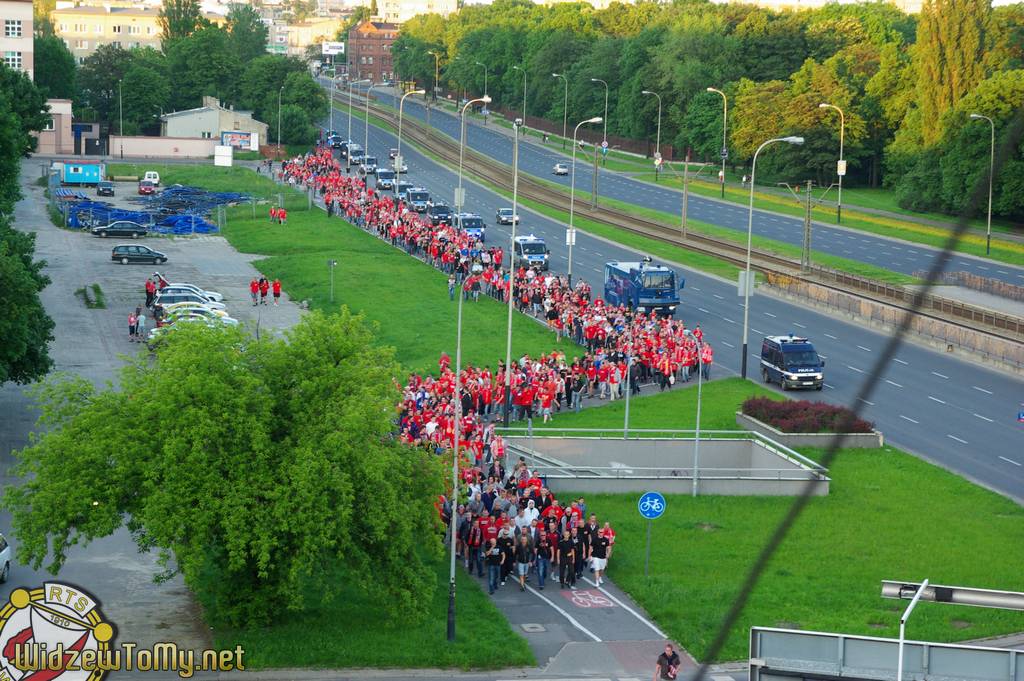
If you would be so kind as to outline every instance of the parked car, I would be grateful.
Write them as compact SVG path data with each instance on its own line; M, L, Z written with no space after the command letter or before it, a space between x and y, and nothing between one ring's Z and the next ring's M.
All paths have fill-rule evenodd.
M174 314L185 312L192 312L201 313L210 312L213 316L224 317L228 316L227 310L221 309L215 309L204 303L188 301L174 303L165 303L162 307L165 317Z
M12 550L4 535L0 534L0 583L6 583L10 575L12 556Z
M567 176L569 173L569 168L567 164L563 163L556 163L554 166L552 171L554 175L559 176Z
M107 225L94 227L90 230L93 235L99 237L106 237L110 236L138 238L138 237L145 236L148 232L147 228L141 224L129 221L116 221Z
M98 196L115 196L115 189L113 181L100 181L97 185L97 192L96 192Z
M226 310L225 303L214 301L201 294L186 288L179 288L165 287L158 291L154 304L159 305L166 306L170 304L181 302L190 302L202 304L212 309L219 310Z
M119 262L124 265L131 263L148 263L157 264L166 263L168 258L165 254L143 245L137 245L123 244L113 247L111 258L113 262Z
M160 185L160 174L156 171L146 171L142 179L145 181L151 182L155 187Z
M183 288L188 289L200 294L216 302L223 302L223 295L218 292L202 289L202 288L189 283L167 283L164 287Z
M221 313L224 311L213 310L203 307L193 307L191 308L182 308L176 309L165 315L163 325L172 324L182 319L201 317L208 320L222 323L227 325L236 326L239 324L238 320Z
M512 208L499 208L496 212L496 224L507 224L511 225L514 221L517 225L520 220L520 215L514 214Z
M427 213L433 226L443 225L450 225L452 220L452 213L449 207L445 204L441 202L435 202L428 208Z
M146 180L141 180L138 185L138 195L151 195L155 193L155 186L152 181Z

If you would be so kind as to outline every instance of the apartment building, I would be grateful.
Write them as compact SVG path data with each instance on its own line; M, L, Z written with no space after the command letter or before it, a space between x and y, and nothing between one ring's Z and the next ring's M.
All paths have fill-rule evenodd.
M315 17L301 22L287 23L275 21L269 25L268 46L269 52L299 56L303 56L307 47L327 41L331 41L345 23L343 19L331 17Z
M0 23L2 23L2 33L0 33L0 53L4 64L11 68L26 72L31 79L34 73L33 54L33 5L31 0L0 0Z
M377 0L378 12L381 19L386 22L400 24L419 14L434 13L446 17L450 14L458 11L458 0Z
M350 30L346 47L348 63L348 72L351 79L371 79L376 83L394 78L391 48L400 33L398 24L375 20L367 20Z

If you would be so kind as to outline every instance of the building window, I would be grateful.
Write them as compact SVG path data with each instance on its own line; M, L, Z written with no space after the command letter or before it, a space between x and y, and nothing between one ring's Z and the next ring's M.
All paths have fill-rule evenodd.
M152 35L153 31L153 27L151 26L147 26L146 29L146 34L148 35Z
M18 38L22 37L22 20L5 20L4 25L4 36L10 38Z
M114 41L110 44L114 47L120 49L122 48L122 43L119 41Z
M128 30L129 34L136 34L140 33L140 27L135 25L129 25Z
M370 57L367 57L367 63L371 65L374 63L374 59L371 55Z
M75 40L75 49L88 49L89 45L88 41L82 40Z
M44 125L43 130L46 131L53 131L55 128L54 120L51 116Z
M85 33L87 30L87 26L84 24L75 24L74 27L74 32L77 33Z
M22 67L22 52L18 51L5 51L3 58L4 64L10 68L20 70Z
M65 33L67 32L67 25L63 23L61 23L60 25L59 23L59 28L60 32Z
M364 65L368 62L366 62L366 58L365 56L361 56L360 59L360 64Z
M78 59L78 65L84 65L86 58L83 56L79 56Z
M120 34L122 32L122 28L120 25L116 25L112 27L112 32L116 34Z
M204 139L210 139L212 135L211 134L211 133L207 131L203 131L200 136Z

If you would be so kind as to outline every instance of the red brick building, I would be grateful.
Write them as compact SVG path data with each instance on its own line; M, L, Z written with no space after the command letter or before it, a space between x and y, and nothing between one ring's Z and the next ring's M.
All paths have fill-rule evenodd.
M391 48L399 33L399 25L375 20L367 20L350 30L346 47L349 77L353 80L370 79L377 83L394 78Z

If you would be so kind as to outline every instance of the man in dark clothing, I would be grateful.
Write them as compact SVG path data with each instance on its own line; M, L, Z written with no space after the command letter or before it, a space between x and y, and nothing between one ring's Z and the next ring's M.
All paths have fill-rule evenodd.
M481 552L483 545L483 532L480 527L480 519L475 517L466 542L467 546L468 560L467 565L469 573L473 574L474 564L477 568L478 577L483 577L483 562Z
M501 571L502 564L504 560L504 554L497 545L496 540L492 539L487 547L485 559L488 570L488 584L489 594L493 595L497 589Z
M586 544L580 536L576 527L572 527L570 538L574 545L574 557L575 561L574 568L574 577L573 582L577 581L581 578L588 554L588 548Z
M503 586L508 575L512 569L514 540L506 528L500 531L497 541L497 544L503 555L503 559L501 569L501 583Z
M680 663L680 659L678 655L671 644L667 644L663 652L658 658L653 681L658 681L659 677L664 680L674 680L677 676Z
M560 588L564 588L568 586L575 591L575 567L576 543L572 538L569 531L565 530L562 535L562 538L558 545L558 560L560 572Z

